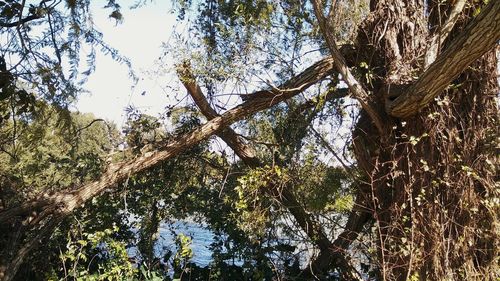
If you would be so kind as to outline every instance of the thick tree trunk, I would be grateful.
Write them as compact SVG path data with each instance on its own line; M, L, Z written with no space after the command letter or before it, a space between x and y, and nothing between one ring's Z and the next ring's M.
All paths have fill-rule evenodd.
M52 195L47 195L18 207L0 212L0 224L8 225L22 220L28 232L22 245L13 256L0 262L0 279L12 280L24 259L39 242L48 236L61 220L90 199L113 187L133 173L139 172L171 158L233 123L261 110L268 108L299 93L328 75L334 67L341 73L363 108L354 136L354 148L358 162L371 184L361 189L367 209L373 210L376 226L380 278L386 280L405 280L410 277L434 280L494 280L499 246L497 229L498 221L498 207L492 198L498 197L498 191L495 187L495 140L498 135L498 108L495 100L498 93L498 86L495 53L484 55L499 39L499 1L490 0L479 15L466 28L463 20L459 20L445 45L445 50L426 71L420 58L426 54L428 41L433 35L429 26L435 11L447 6L440 1L404 1L372 0L370 6L372 10L358 37L358 58L367 63L373 72L374 81L356 81L341 58L319 8L320 1L314 2L323 33L336 60L324 59L279 88L258 92L241 105L213 119L191 133L179 137L159 150L122 163L110 165L99 180ZM464 18L475 13L475 1L470 1L463 12ZM407 117L419 113L403 122L390 117L383 111L385 104L390 114L399 117ZM302 224L314 225L305 219ZM422 73L415 82L414 75ZM447 87L453 81L454 87Z
M466 27L449 45L446 49L430 67L420 76L418 80L409 87L399 96L393 96L389 93L388 99L386 105L389 114L396 117L404 118L413 115L432 102L436 96L443 92L458 75L463 72L466 68L492 48L497 45L500 38L500 1L489 1L488 5L482 8L481 13L473 20Z
M499 242L497 230L498 220L498 207L488 203L499 195L495 187L495 138L498 134L498 109L495 98L498 93L497 62L493 51L488 52L499 38L499 1L493 1L467 26L463 19L469 17L479 8L469 3L444 46L445 51L425 72L423 62L414 59L427 52L427 38L434 36L427 26L427 16L423 4L413 1L371 1L372 11L359 34L358 45L373 47L360 49L359 58L367 62L380 78L365 85L374 85L369 90L381 101L396 92L396 105L389 106L389 112L398 116L416 115L403 121L387 117L386 124L390 131L382 136L374 129L368 113L362 112L354 137L354 146L357 159L371 185L370 189L364 191L375 220L379 280L406 280L413 278L424 280L495 280ZM443 9L443 2L437 1L427 9ZM414 82L414 73L424 73ZM478 30L489 30L485 34ZM453 81L454 87L447 87Z

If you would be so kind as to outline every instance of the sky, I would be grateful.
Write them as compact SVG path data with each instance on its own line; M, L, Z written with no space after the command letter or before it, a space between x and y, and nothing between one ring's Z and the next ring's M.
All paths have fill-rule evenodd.
M121 24L116 24L115 20L108 17L110 11L102 8L106 1L96 1L92 3L93 19L97 30L103 33L103 40L131 61L133 69L140 79L136 86L128 74L127 66L114 61L111 57L98 52L96 58L96 70L89 78L84 87L89 92L81 94L73 109L83 112L92 112L95 116L109 120L121 127L125 120L124 109L131 104L147 114L154 115L163 112L169 100L164 89L160 86L171 81L178 83L174 77L166 75L160 76L152 75L148 73L157 69L156 62L162 53L162 43L168 43L172 36L176 22L176 17L170 11L167 1L150 2L143 7L132 10L121 1L124 19ZM134 1L130 1L131 6Z

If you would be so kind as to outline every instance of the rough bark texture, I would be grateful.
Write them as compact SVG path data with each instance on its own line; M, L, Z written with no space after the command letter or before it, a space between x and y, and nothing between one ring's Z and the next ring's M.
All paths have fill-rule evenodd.
M424 59L424 69L434 62L440 50L448 36L452 30L455 24L458 20L464 8L467 1L465 0L459 0L454 3L452 8L450 14L443 25L439 29L432 37Z
M378 279L383 280L407 280L411 278L422 280L494 280L498 267L498 207L487 202L498 196L495 186L495 137L498 133L498 109L495 98L498 92L495 53L491 50L498 40L500 32L499 1L490 1L476 18L472 16L479 7L472 2L467 3L443 46L444 51L426 71L424 61L416 59L426 54L430 40L440 28L426 23L437 22L432 18L436 10L451 11L451 7L439 1L430 1L427 7L417 1L371 1L371 13L363 25L358 37L357 46L368 46L357 50L360 60L367 62L377 75L374 81L363 81L368 89L379 99L398 97L389 107L389 113L399 117L408 117L404 121L386 117L385 124L391 130L380 136L373 127L370 114L362 112L354 133L354 147L359 166L363 169L370 186L364 191L367 204L376 222L374 234L378 261ZM415 80L414 73L423 73ZM447 87L452 81L455 87Z
M130 175L151 167L176 155L218 132L248 164L258 166L259 162L232 131L223 129L235 122L294 96L327 76L335 69L341 74L362 107L353 135L353 147L359 166L368 184L360 186L358 200L375 220L375 238L378 279L383 280L495 280L498 268L499 245L498 222L498 205L492 198L498 198L497 171L498 104L496 100L498 93L497 61L493 49L500 37L500 1L490 0L487 6L479 7L477 1L468 1L443 42L443 51L427 69L424 59L430 50L434 51L433 39L442 26L436 15L452 11L452 1L444 1L371 0L370 14L361 27L356 44L358 62L365 62L372 72L370 77L354 78L338 50L319 1L313 1L322 32L333 57L320 61L280 87L246 96L243 104L219 116L204 104L200 106L212 119L204 125L188 134L180 136L160 149L125 162L110 165L99 180L55 194L44 195L40 198L0 213L0 224L18 227L13 236L13 247L3 247L0 269L0 279L12 280L24 259L61 221L82 204L116 185ZM310 237L318 237L317 244L322 251L313 266L327 268L337 257L346 259L338 249L345 249L358 235L366 214L353 213L348 222L347 230L333 243L321 233L321 227L309 218L293 195L271 189L271 195L280 199L296 218L298 223ZM480 7L482 12L476 17L472 17ZM406 118L404 122L391 116ZM189 91L199 91L195 86Z
M473 20L467 26L449 45L446 49L430 67L420 76L418 80L405 90L403 94L396 96L389 95L387 103L387 110L390 115L401 118L406 118L416 113L433 101L435 97L448 87L452 81L472 63L482 56L496 45L500 39L500 1L489 1L488 5L482 9L481 13Z

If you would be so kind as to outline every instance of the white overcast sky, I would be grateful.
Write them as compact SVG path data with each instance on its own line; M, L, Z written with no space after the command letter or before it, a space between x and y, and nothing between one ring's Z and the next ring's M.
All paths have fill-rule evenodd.
M168 100L160 85L175 79L168 77L149 75L146 72L155 70L155 62L162 53L161 42L168 42L171 37L176 21L176 16L170 13L170 6L164 1L152 2L138 9L130 10L128 5L132 5L135 1L120 1L124 21L117 25L115 21L108 17L110 10L102 8L106 1L101 1L92 2L93 20L98 30L103 33L105 42L119 51L125 57L129 58L137 75L140 79L138 84L133 88L134 83L128 76L128 68L123 64L119 64L110 57L97 52L96 63L96 71L89 77L88 81L83 87L90 92L81 94L78 101L75 105L75 109L81 112L92 112L97 117L104 118L115 122L118 126L122 126L125 118L124 110L129 104L139 108L144 112L153 115L163 112ZM145 95L140 94L146 91Z

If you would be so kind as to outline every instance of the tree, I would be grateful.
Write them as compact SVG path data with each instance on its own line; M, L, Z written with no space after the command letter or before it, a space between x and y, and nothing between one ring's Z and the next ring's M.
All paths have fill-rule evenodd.
M134 157L109 163L98 178L48 194L45 188L41 196L16 203L0 211L0 223L5 228L17 228L21 243L11 251L2 254L2 273L5 280L11 280L26 257L63 220L85 203L124 181L132 174L143 172L179 155L216 133L252 171L240 186L254 186L259 198L269 198L293 217L299 228L319 250L319 254L301 274L306 279L325 278L332 270L347 280L358 280L371 273L381 280L485 280L493 280L498 269L498 192L495 188L497 159L495 152L498 117L497 43L500 38L500 1L369 1L366 12L357 14L348 1L270 2L260 1L207 1L198 3L200 12L196 29L203 39L197 47L205 54L199 62L189 57L177 63L177 74L198 108L208 121L190 132L175 135ZM77 44L80 33L87 38L97 38L91 26L82 26L87 1L67 2L71 14L65 18L55 7L56 2L44 1L26 11L24 3L5 1L1 26L16 38L8 52L44 59L48 66L39 67L27 77L15 67L2 67L2 101L18 100L19 111L0 106L5 119L11 118L3 112L36 112L36 108L22 107L33 103L28 92L11 81L25 80L40 86L38 90L47 94L42 99L64 101L76 91L72 84L76 76L65 78L61 66L61 53L67 52L71 62L78 58L64 44ZM343 176L350 179L354 204L339 235L332 237L307 203L307 181L285 171L299 171L297 167L304 164L304 144L311 143L314 138L343 164ZM324 114L335 112L345 121L341 107L326 107L340 101L349 101L347 94L359 105L352 132L352 149L355 160L355 169L345 164L335 149L314 127ZM225 81L240 83L251 73L258 73L272 66L276 74L270 76L276 83L268 83L263 89L249 93L240 92L243 103L222 113L216 111L218 92ZM252 120L270 120L272 134L265 135L276 148L271 154L254 147L230 125L275 106ZM26 48L29 24L35 22L47 25L47 41L52 44L57 60L53 61L42 50ZM307 48L306 40L323 47L324 58L297 73L294 66ZM372 261L367 269L352 257L351 248L360 246L358 239L370 239L373 249L363 254ZM63 28L67 22L72 23L67 41L54 37L54 25ZM179 2L178 12L181 18L190 10L190 3ZM109 0L112 16L120 20L119 5ZM242 64L259 56L266 58L262 64L251 66ZM66 82L68 91L57 96L57 81ZM239 131L251 136L254 128L240 124ZM28 60L20 59L25 68L34 69ZM251 175L269 180L251 182ZM359 26L356 33L349 33L355 23ZM313 88L323 92L315 96L310 92ZM102 44L100 40L88 41L93 45ZM348 87L342 89L339 78ZM255 86L250 80L248 89Z

